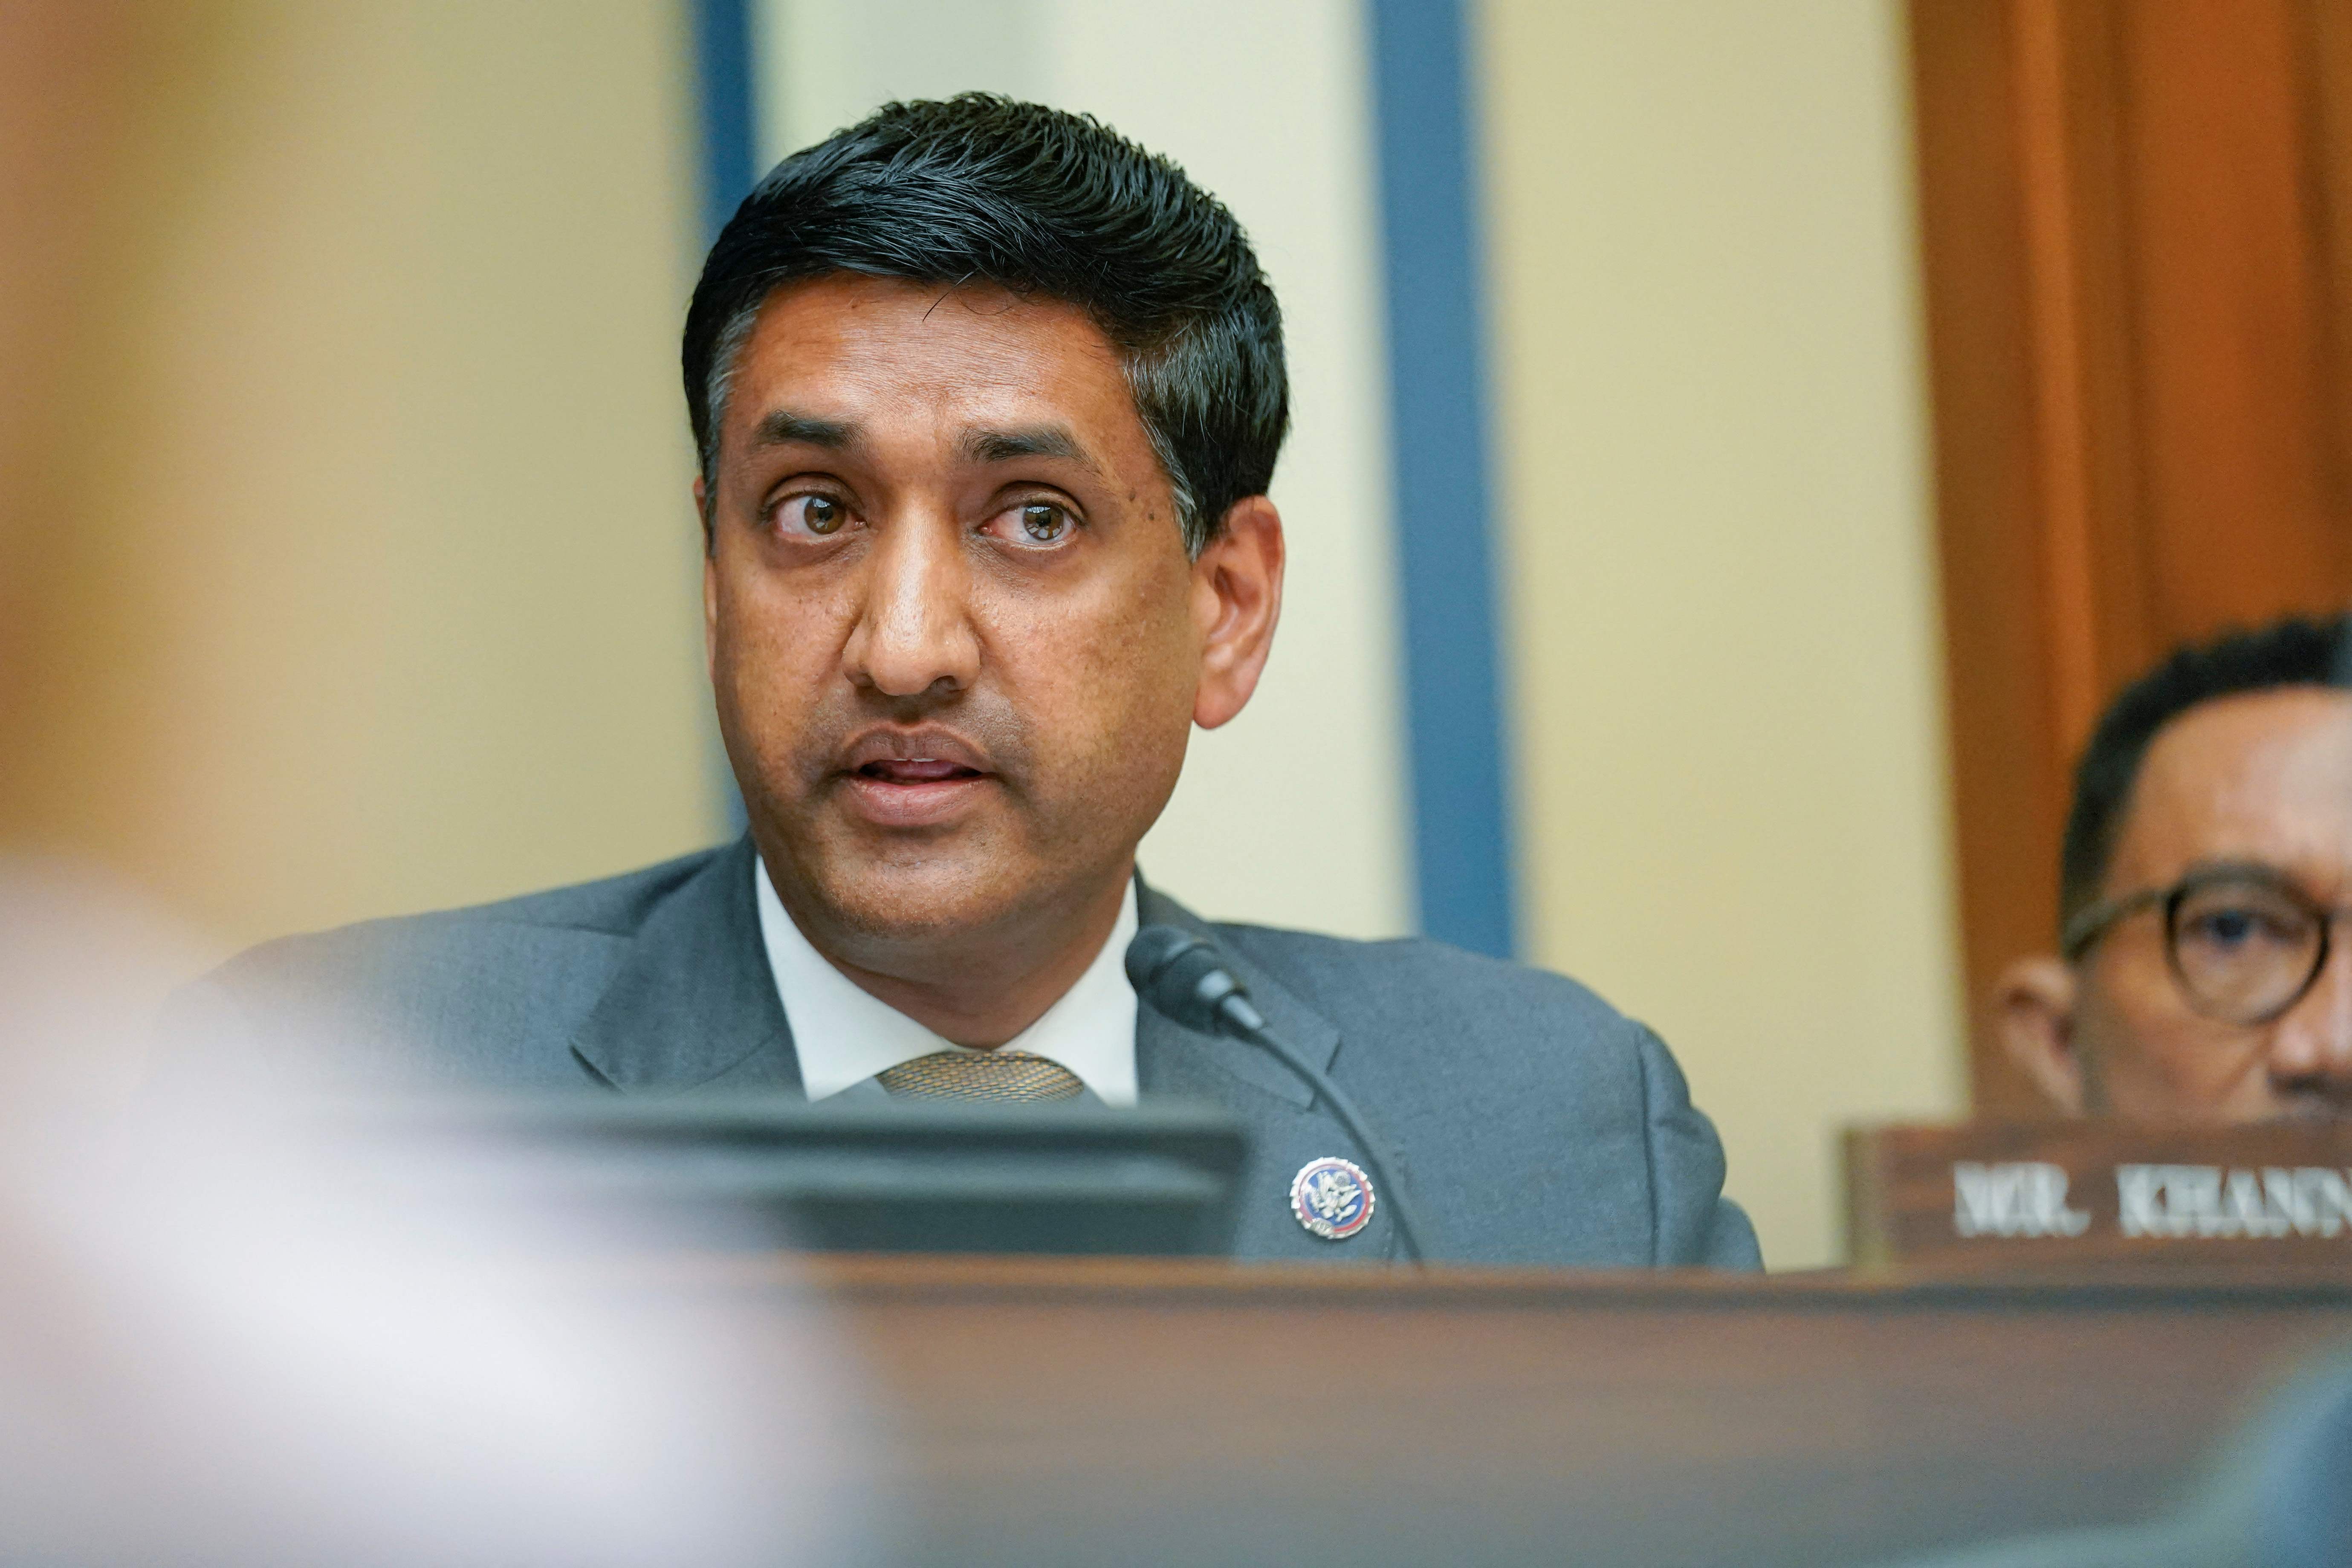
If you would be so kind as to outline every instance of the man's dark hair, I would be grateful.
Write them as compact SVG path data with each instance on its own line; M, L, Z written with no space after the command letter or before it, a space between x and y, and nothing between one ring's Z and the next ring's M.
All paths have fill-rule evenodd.
M686 397L706 488L715 485L718 436L734 363L765 299L786 282L843 273L951 286L979 282L1081 307L1118 352L1139 416L1172 487L1187 549L1197 555L1234 502L1266 490L1287 424L1287 389L1278 305L1240 226L1223 204L1192 184L1180 168L1085 116L971 92L946 100L894 103L778 164L743 202L711 247L688 312L682 354Z
M2062 854L2061 924L2098 900L2145 754L2162 728L2192 708L2218 699L2290 687L2352 687L2352 615L2318 619L2289 617L2257 629L2233 631L2210 642L2183 647L2123 690L2103 714L2078 763Z

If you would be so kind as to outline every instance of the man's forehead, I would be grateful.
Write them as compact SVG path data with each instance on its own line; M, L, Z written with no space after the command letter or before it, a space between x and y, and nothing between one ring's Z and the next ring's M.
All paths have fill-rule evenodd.
M1057 300L1024 299L992 286L952 287L896 279L830 277L786 286L766 300L735 365L727 422L737 430L757 431L780 413L873 431L887 426L920 422L961 439L970 431L1067 428L1082 445L1102 446L1105 427L1143 435L1118 357L1103 333L1079 308Z
M1061 459L1101 471L1104 468L1068 425L1052 419L1043 423L1023 426L965 425L950 432L961 458L972 463L996 463L1030 457ZM856 456L866 455L872 443L872 434L865 424L854 418L830 418L780 405L758 416L745 439L749 447L803 447Z
M754 362L768 374L823 373L845 359L852 364L952 359L974 363L1059 361L1070 369L1120 374L1119 354L1092 318L1078 306L1054 298L1021 295L990 283L950 284L831 274L785 285L773 291L761 305L738 370L749 370Z
M2200 863L2242 860L2273 864L2311 883L2313 891L2334 899L2352 894L2352 693L2310 686L2245 694L2203 703L2183 713L2158 732L2143 761L2110 877L2111 889L2164 884Z

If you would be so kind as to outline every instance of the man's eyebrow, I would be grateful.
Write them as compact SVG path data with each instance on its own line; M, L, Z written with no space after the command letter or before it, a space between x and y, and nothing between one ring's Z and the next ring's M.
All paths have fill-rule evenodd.
M2181 879L2223 879L2239 877L2292 881L2296 880L2284 867L2270 861L2235 855L2223 857L2200 858L2185 868Z
M800 414L788 409L778 409L762 416L751 436L751 446L806 445L832 450L845 450L859 443L859 430L854 424Z
M1006 430L979 430L967 433L961 443L967 457L977 462L992 463L1035 457L1054 458L1074 461L1089 468L1098 467L1067 427L1049 425Z

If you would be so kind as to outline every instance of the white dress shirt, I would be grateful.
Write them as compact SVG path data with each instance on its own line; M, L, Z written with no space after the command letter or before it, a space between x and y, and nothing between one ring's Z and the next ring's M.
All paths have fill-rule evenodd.
M901 1063L958 1047L856 985L810 944L781 903L761 861L752 858L760 926L774 982L789 1025L806 1095L812 1102L840 1094ZM1074 1073L1092 1094L1110 1106L1132 1106L1138 1098L1134 1040L1138 1001L1124 972L1124 954L1138 928L1137 897L1130 879L1115 929L1085 973L1046 1012L1005 1046L1049 1058Z

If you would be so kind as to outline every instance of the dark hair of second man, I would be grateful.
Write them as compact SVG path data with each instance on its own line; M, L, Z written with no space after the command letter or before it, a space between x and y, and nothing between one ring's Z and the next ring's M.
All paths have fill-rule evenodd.
M950 285L985 283L1081 307L1119 353L1140 420L1171 481L1188 552L1198 554L1234 502L1266 490L1287 424L1287 389L1278 305L1240 226L1222 204L1192 184L1181 169L1087 117L980 93L893 105L779 163L743 202L710 249L688 313L682 355L686 396L705 486L715 485L719 432L734 362L768 296L783 283L842 273Z
M2103 715L2078 764L2062 855L2062 923L2098 900L2146 752L2164 726L2198 705L2221 699L2293 687L2352 687L2352 616L2320 619L2287 618L2257 629L2232 632L2207 643L2183 647L2119 693Z

